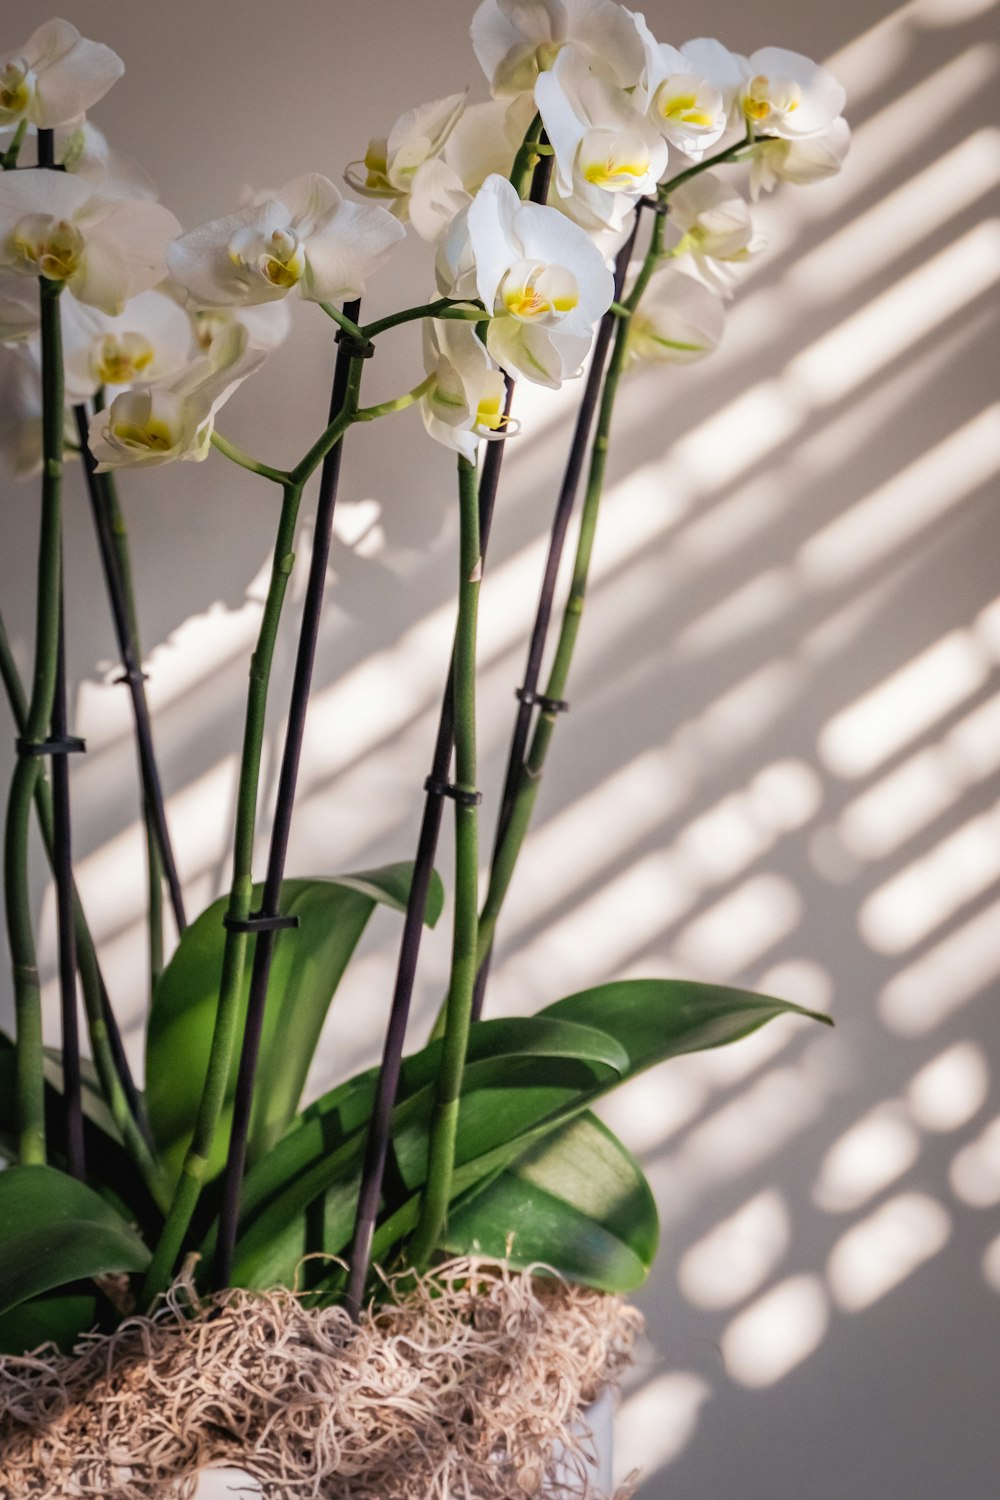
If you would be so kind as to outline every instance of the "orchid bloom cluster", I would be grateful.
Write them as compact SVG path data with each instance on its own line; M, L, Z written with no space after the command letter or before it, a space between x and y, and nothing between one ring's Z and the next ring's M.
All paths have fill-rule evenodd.
M504 376L556 387L582 370L597 323L615 299L611 269L644 201L669 211L662 257L630 326L628 361L686 364L718 346L735 268L760 248L747 201L719 172L704 169L708 157L748 162L751 199L783 181L802 185L838 171L849 145L842 89L828 71L796 53L769 46L743 57L710 38L674 45L656 40L643 16L609 0L482 0L472 19L472 44L493 98L471 103L467 90L408 109L344 174L363 203L347 200L329 178L309 171L249 205L184 233L141 169L111 147L86 116L124 70L115 53L58 19L43 24L22 46L0 58L0 151L6 171L0 174L0 441L20 474L40 462L40 366L36 278L62 286L67 403L102 399L91 424L90 446L102 469L207 457L217 409L288 333L288 297L325 305L359 297L409 227L436 248L436 288L449 316L424 319L421 409L428 434L466 456L515 429L504 416ZM523 202L509 178L528 140L554 159L545 203ZM53 131L58 172L23 170L19 157L24 138L40 129Z
M628 1153L578 1111L633 1070L670 1055L736 1039L792 1005L716 986L643 979L569 996L532 1019L476 1030L498 917L527 829L582 618L617 392L629 365L695 362L718 346L735 273L759 246L747 200L718 169L742 163L751 199L782 181L808 183L838 170L848 144L843 89L823 67L778 47L738 56L713 39L668 45L616 0L482 0L472 18L472 46L490 87L489 100L458 92L407 111L344 174L358 201L312 168L185 232L143 174L85 118L123 71L116 54L56 19L0 60L0 439L19 473L41 468L36 629L29 697L0 624L0 675L20 731L4 826L5 903L17 1018L15 1051L0 1037L0 1063L14 1066L17 1166L0 1174L0 1197L29 1204L37 1239L18 1239L20 1265L36 1243L42 1267L28 1300L89 1277L142 1272L141 1304L152 1307L199 1242L208 1286L297 1285L303 1258L347 1261L322 1291L359 1314L374 1258L422 1271L440 1252L522 1257L611 1291L641 1285L657 1242L654 1201ZM356 876L285 881L285 862L319 631L345 433L417 405L429 436L458 456L458 593L454 641L416 859ZM113 471L206 459L212 449L282 489L272 561L249 678L236 796L231 891L189 926L154 755L125 532ZM82 905L74 898L67 753L83 744L67 734L61 479L68 450L82 458L136 731L147 838L150 1010L144 1103L135 1091ZM482 904L476 748L476 637L484 554L517 384L559 388L590 361L557 504ZM294 309L337 325L329 422L296 465L280 469L244 452L215 427L222 407L290 330ZM406 909L381 1069L318 1102L340 1100L307 1131L296 1106L333 992L373 906ZM319 471L319 492L261 908L250 910L270 682L304 488ZM443 797L455 802L452 963L435 1041L400 1071L422 928L444 901L433 860ZM62 1136L49 1153L46 1067L28 860L35 806L56 877L62 1039ZM126 1187L111 1184L129 1219L88 1187L74 969L78 970L97 1078L123 1152ZM411 227L427 260L428 301L361 322L360 301ZM420 326L424 371L408 392L362 407L365 362L385 334L408 322ZM541 1132L575 1163L548 1200L571 1211L536 1213L512 1170ZM555 650L547 651L568 520L582 483L576 554ZM99 1211L96 1259L62 1258L67 1225ZM522 1085L550 1059L572 1061L554 1093ZM382 1192L395 1127L407 1144L395 1157L406 1200ZM279 928L298 927L295 962L271 966ZM73 1296L55 1311L75 1337L89 1304ZM163 952L165 886L179 937L172 955ZM56 755L51 797L40 765ZM20 1311L8 1280L0 1311ZM275 1019L274 984L292 1007ZM481 1065L465 1091L467 1057Z

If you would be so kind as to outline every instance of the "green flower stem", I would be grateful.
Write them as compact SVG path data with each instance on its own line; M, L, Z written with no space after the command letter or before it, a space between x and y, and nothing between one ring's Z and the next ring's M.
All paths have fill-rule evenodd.
M42 763L37 755L24 754L18 756L10 791L5 832L4 869L7 922L13 970L17 1032L17 1088L20 1161L25 1164L44 1164L46 1157L41 996L32 923L28 865L28 837L31 808ZM41 278L40 295L43 404L43 469L34 672L23 741L40 745L46 739L55 695L60 615L62 434L64 393L59 304L62 283Z
M112 473L99 474L85 440L89 420L84 406L78 404L73 410L81 440L83 466L123 670L122 682L127 686L131 700L142 790L148 886L150 982L153 990L163 967L164 933L163 923L165 880L178 929L183 932L186 922L183 897L166 821L162 791L156 765L147 703L140 668L141 650L126 527ZM103 394L98 391L94 406L100 408Z
M248 943L247 932L227 930L218 1004L205 1081L193 1134L142 1292L142 1304L150 1304L168 1286L202 1188L223 1105L241 1019L241 995ZM249 916L252 893L252 858L268 686L281 610L294 561L293 544L303 483L285 483L269 583L256 648L252 657L237 799L232 885L227 914L231 921L242 922Z
M333 304L325 301L318 303L322 310L330 318L346 333L354 340L360 343L364 342L365 333L359 325Z
M366 422L410 407L432 388L436 377L431 375L411 390L396 398L368 407L358 409L355 416L355 422Z
M681 172L658 186L657 197L660 202L665 202L671 192L689 180L718 165L735 162L744 159L743 155L756 141L769 139L766 137L755 137L752 126L748 125L745 136L739 141L722 151Z
M451 976L446 1010L442 1052L430 1125L427 1177L417 1226L409 1247L410 1262L416 1269L425 1265L439 1240L451 1193L461 1088L471 1020L474 985L478 964L478 809L474 801L455 800L455 897ZM475 464L460 456L458 463L460 503L460 585L453 674L456 784L463 792L474 793L476 780L475 670L477 617L481 570L477 475Z
M516 190L519 197L524 198L534 170L540 158L539 146L543 132L543 126L540 114L536 114L530 124L523 141L516 154L509 180Z
M273 468L252 458L235 444L223 436L218 430L214 430L211 439L212 446L231 461L243 468L281 485L288 483L289 477L287 472Z
M7 150L0 159L0 170L11 170L16 168L21 149L27 132L27 118L22 118L18 125L14 136Z
M154 816L145 795L143 799L148 887L148 940L151 992L155 988L164 966L164 946L163 897L164 863L159 847ZM110 470L98 479L111 533L125 609L128 630L137 658L141 661L142 654L126 525L118 498L114 475Z
M256 471L276 480L281 474L283 497L269 586L255 652L252 658L237 799L232 882L227 915L231 925L247 921L252 893L252 859L268 687L279 620L294 559L293 542L303 486L356 419L363 358L351 358L343 406L297 466L287 474L258 465ZM142 1301L149 1304L168 1286L201 1191L221 1115L241 1020L241 998L248 944L248 933L227 929L216 1017L204 1086L192 1138L154 1256L143 1286Z
M656 213L648 250L633 288L622 306L628 316L620 319L605 380L592 449L571 586L564 610L558 642L543 696L556 701L563 700L583 612L605 474L608 447L615 400L625 360L631 315L635 312L663 253L664 214ZM480 916L478 936L478 962L482 963L491 949L498 918L531 817L557 714L544 710L539 713L528 754L519 774L509 820L500 838L491 867L487 893Z
M360 384L362 360L354 359L351 364L351 373L346 404L342 412L332 420L322 435L288 476L291 483L301 488L319 466L328 453L339 441L357 418L357 403Z
M454 319L478 322L489 320L489 316L481 306L476 306L471 299L440 298L433 302L415 306L387 316L363 327L360 331L363 339L368 340L389 329L426 318Z
M128 1087L116 1059L106 992L93 938L74 884L73 897L77 960L92 1052L106 1102L126 1146L143 1175L152 1195L161 1207L166 1207L167 1196L161 1175L131 1104ZM18 733L23 737L27 731L28 705L2 620L0 618L0 673ZM51 785L41 768L35 782L34 801L43 843L50 866L54 868L54 814Z

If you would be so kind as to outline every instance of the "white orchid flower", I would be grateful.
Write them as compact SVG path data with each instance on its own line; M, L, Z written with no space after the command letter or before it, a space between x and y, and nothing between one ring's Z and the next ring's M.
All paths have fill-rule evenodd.
M205 353L223 331L235 323L244 326L248 336L248 347L270 353L285 341L291 329L291 311L287 300L247 306L209 307L200 304L172 278L168 277L158 289L182 308L189 322L191 336L197 349Z
M720 343L724 322L724 308L719 298L700 281L672 267L656 272L629 324L626 355L630 364L640 363L673 364L694 362L713 351Z
M756 51L743 60L743 78L737 93L737 108L740 116L760 134L796 140L824 133L842 113L846 100L845 90L828 70L799 54L779 48L768 47Z
M193 342L191 324L184 310L160 290L149 290L132 299L121 314L111 317L93 308L70 302L64 310L62 332L67 399L77 404L90 398L102 387L155 383L170 377L190 361Z
M0 57L0 124L19 123L22 119L40 128L52 128L78 117L104 96L125 70L121 60L108 46L82 38L76 28L64 20L53 19L40 26L22 47Z
M744 199L719 176L710 172L702 172L674 190L669 199L669 225L680 234L680 241L673 246L673 254L689 253L699 260L746 261L753 250L754 229L749 208Z
M529 94L510 100L493 100L467 107L448 137L441 155L422 164L414 175L409 196L409 219L416 233L429 243L439 243L458 214L470 204L475 194L489 175L509 176L518 150L534 115L534 103Z
M38 171L0 173L0 268L25 276L62 281L78 300L115 316L132 297L156 284L166 272L166 246L181 228L173 214L162 205L146 200L121 199L94 192L89 184L67 173Z
M384 207L347 202L330 180L318 174L305 174L294 179L267 201L203 225L185 234L170 247L168 262L173 278L202 306L246 305L278 300L294 289L308 301L345 300L363 295L366 278L381 266L393 246L406 236L403 227Z
M634 108L628 95L595 76L575 52L564 50L551 70L539 76L534 97L555 156L555 193L559 208L588 230L619 229L641 195L654 190L667 165L668 147L661 133Z
M668 142L694 161L700 161L707 150L719 140L726 130L731 103L721 87L702 72L694 58L688 57L686 48L677 49L656 40L641 14L636 14L633 18L644 48L645 62L642 79L633 96L635 107L647 115Z
M748 74L749 62L743 55L733 52L715 38L696 38L683 44L679 50L691 75L704 80L706 84L721 94L725 113L730 125L735 124L740 136L746 132L746 121L741 115L737 121L737 97Z
M249 349L246 329L234 324L222 334L207 354L197 358L165 381L133 387L118 394L107 409L95 413L90 423L88 439L99 473L122 467L148 467L179 460L202 461L208 454L216 413L246 377L255 371L266 357L263 351Z
M752 149L750 175L750 193L755 200L762 191L771 191L780 180L803 186L839 173L849 148L851 133L846 121L840 116L825 132L799 140L777 139L757 143Z
M363 196L387 200L386 205L400 220L405 220L408 212L408 202L415 176L424 164L438 158L465 109L467 94L460 93L419 106L399 116L386 138L372 138L363 161L350 163L344 175L349 184ZM360 166L366 169L363 177L352 169Z
M496 97L511 96L532 91L539 74L552 67L563 48L571 47L601 76L626 89L639 82L644 54L631 14L612 0L483 0L473 16L471 32L474 51Z
M491 356L505 371L554 388L578 372L590 346L594 325L613 299L613 278L601 254L584 231L553 208L522 201L508 180L492 174L454 225L438 259L439 284L445 295L478 296L492 318L487 326L486 345Z
M425 369L433 381L419 402L427 434L471 460L475 460L480 439L503 439L509 430L504 416L505 386L503 374L494 364L472 326L459 321L428 319L423 326L423 346Z

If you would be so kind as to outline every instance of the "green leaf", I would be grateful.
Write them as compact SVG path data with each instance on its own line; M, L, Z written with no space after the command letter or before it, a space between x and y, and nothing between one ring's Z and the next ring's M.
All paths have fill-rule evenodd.
M682 980L639 979L613 982L573 994L545 1008L540 1014L600 1027L618 1040L629 1056L629 1077L670 1057L730 1044L753 1032L781 1014L799 1015L832 1026L830 1017L779 999L728 987Z
M377 903L405 911L412 865L405 863L332 879L292 879L282 884L281 910L298 918L298 928L278 933L273 956L248 1146L251 1162L272 1146L294 1116L326 1014L350 958ZM186 931L157 985L148 1026L146 1053L146 1102L154 1139L171 1181L175 1181L190 1141L207 1068L226 933L223 924L228 898L222 898L204 911ZM238 1065L236 1049L224 1108L207 1176L214 1177L224 1165ZM433 926L443 906L443 887L435 875L428 900L427 922ZM252 963L253 939L248 946L242 1003L245 1012ZM261 887L254 887L253 905L260 904Z
M79 1280L112 1273L143 1271L149 1263L150 1252L125 1221L92 1189L52 1167L18 1165L0 1173L0 1315L38 1295Z
M309 1251L339 1252L345 1248L352 1231L363 1155L375 1084L375 1069L335 1089L311 1107L299 1125L247 1174L242 1201L243 1231L237 1245L233 1284L262 1286L293 1280L297 1263ZM617 1077L627 1058L619 1044L602 1032L573 1023L536 1017L484 1021L472 1026L463 1088L476 1094L476 1119L459 1118L459 1157L479 1157L488 1148L517 1134L523 1102L519 1091L530 1088L538 1110L550 1111L576 1098L586 1084ZM427 1129L441 1044L439 1040L404 1062L394 1115L393 1173L405 1202L423 1182L426 1163ZM211 1236L203 1249L204 1261L210 1263L213 1245ZM322 1199L321 1213L306 1212Z
M825 1021L829 1019L781 1000L724 987L669 980L631 980L599 987L561 1000L534 1017L506 1024L523 1027L561 1020L589 1030L595 1051L589 1058L513 1051L476 1059L482 1030L505 1023L483 1022L473 1026L461 1100L453 1200L503 1170L621 1081L664 1059L733 1042L783 1013ZM236 1283L261 1286L293 1280L300 1257L309 1252L342 1253L350 1240L372 1084L371 1073L340 1086L315 1107L312 1118L293 1130L248 1178L235 1275ZM374 1244L375 1257L385 1260L414 1225L425 1166L431 1087L429 1083L396 1105L393 1139L393 1186L388 1187ZM433 1075L436 1044L406 1061L414 1079ZM614 1067L596 1060L596 1051L617 1044L620 1050Z
M520 1270L540 1262L566 1277L610 1292L628 1293L643 1285L656 1252L660 1232L655 1201L638 1163L603 1123L586 1110L454 1205L440 1245L446 1252L504 1258Z
M27 1301L0 1316L0 1353L20 1355L37 1349L44 1344L53 1342L64 1352L70 1352L80 1334L92 1327L97 1320L97 1298L92 1289L89 1293L82 1290L71 1292L59 1292Z

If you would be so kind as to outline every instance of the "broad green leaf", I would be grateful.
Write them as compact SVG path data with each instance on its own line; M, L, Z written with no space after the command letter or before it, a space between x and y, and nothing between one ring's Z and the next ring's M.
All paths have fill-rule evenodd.
M638 1163L604 1124L587 1110L531 1148L506 1169L454 1205L440 1245L446 1252L505 1258L519 1269L541 1262L566 1277L611 1292L628 1293L643 1285L657 1250L659 1227L655 1201Z
M97 1298L93 1291L61 1292L29 1300L0 1315L0 1353L17 1355L34 1351L44 1344L52 1342L65 1352L70 1352L80 1334L91 1328L97 1320Z
M600 1027L617 1038L630 1057L629 1076L665 1059L729 1044L750 1034L781 1014L799 1015L832 1026L830 1017L775 998L727 987L682 980L643 979L613 982L573 994L545 1008L540 1014Z
M275 942L249 1138L251 1162L278 1140L294 1115L325 1017L345 968L377 903L404 911L412 867L405 863L332 879L292 879L282 885L281 911L298 918L298 928L280 932ZM156 987L148 1027L146 1053L146 1100L153 1135L171 1181L177 1178L191 1136L205 1077L215 1015L226 932L223 926L226 897L210 905L187 930ZM238 1065L236 1048L224 1109L209 1166L209 1178L224 1166ZM435 875L428 902L427 921L433 926L443 906L443 888ZM248 945L242 1004L245 1011L253 955L253 939ZM254 887L253 906L260 902L261 887Z
M56 1169L38 1165L16 1165L0 1173L0 1315L40 1294L86 1278L112 1273L143 1271L149 1263L150 1252L126 1222L93 1190Z
M629 1076L670 1057L736 1041L782 1013L829 1020L785 1001L724 987L669 980L631 980L583 992L551 1005L530 1021L570 1021L597 1032L606 1048L613 1037L628 1057L625 1072L590 1061L548 1056L499 1056L468 1065L463 1082L453 1199L498 1173ZM351 1237L365 1127L355 1121L367 1112L365 1085L360 1078L333 1091L329 1115L318 1105L313 1119L293 1131L249 1178L236 1265L237 1284L264 1285L293 1278L300 1258L308 1252L342 1253ZM384 1260L414 1225L426 1161L426 1135L431 1090L429 1085L397 1104L393 1134L394 1182L387 1188L373 1253ZM432 1070L431 1048L407 1061L421 1075ZM480 1029L499 1023L482 1022L472 1028L470 1049ZM344 1130L355 1131L342 1145Z
M248 1173L241 1206L246 1229L238 1241L234 1283L262 1286L292 1279L300 1257L314 1249L337 1254L351 1236L374 1084L374 1070L334 1090L307 1110L306 1118ZM593 1028L538 1017L484 1021L472 1027L464 1087L475 1092L478 1128L466 1129L464 1102L459 1125L459 1151L462 1161L517 1133L520 1117L519 1088L532 1086L541 1109L552 1110L576 1098L585 1085L616 1077L627 1059L619 1044ZM393 1179L405 1201L422 1185L426 1163L427 1129L441 1044L437 1042L405 1061L394 1118ZM322 1198L321 1215L305 1210ZM212 1239L204 1247L205 1261L211 1260Z

